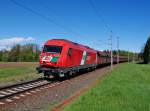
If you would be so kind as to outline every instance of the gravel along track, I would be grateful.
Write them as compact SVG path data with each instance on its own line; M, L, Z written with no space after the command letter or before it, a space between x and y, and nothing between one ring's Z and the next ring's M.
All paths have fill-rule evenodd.
M91 84L98 79L110 71L110 68L108 67L103 67L105 68L98 69L92 72L86 73L75 77L68 80L66 80L59 82L55 82L48 85L40 88L41 89L35 89L34 91L26 92L25 94L21 94L17 96L14 97L16 100L7 99L7 104L2 104L0 101L0 111L47 111L51 109L55 106L59 104L66 99L74 94L74 93Z
M36 82L43 80L45 79L43 78L36 78L38 79L34 79L29 81L19 82L15 84L16 83L14 83L10 85L8 85L0 86L0 91L3 90L8 89L14 87L21 86L22 85L31 83Z
M40 87L51 83L49 82L48 81L43 79L44 78L40 78L38 79L26 82L22 83L24 82L20 83L11 85L3 87L0 87L0 105L6 104L5 103L7 100L9 101L7 102L11 101L10 99L8 100L8 98L10 98L15 95L20 94L27 91Z

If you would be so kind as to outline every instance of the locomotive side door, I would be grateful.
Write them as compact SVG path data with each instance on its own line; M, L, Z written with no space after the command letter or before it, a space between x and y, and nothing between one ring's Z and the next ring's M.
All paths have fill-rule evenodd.
M70 48L68 49L67 58L67 67L71 67L72 65L72 55L73 51L72 48Z

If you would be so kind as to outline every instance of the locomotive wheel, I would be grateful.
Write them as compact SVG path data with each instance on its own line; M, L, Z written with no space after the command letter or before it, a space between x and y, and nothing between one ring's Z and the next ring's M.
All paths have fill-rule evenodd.
M69 72L65 74L65 78L67 79L71 79L70 78Z
M54 75L54 77L56 80L60 80L60 79L59 75Z
M72 76L73 74L73 72L71 70L69 73L69 76Z
M44 74L44 78L47 79L50 77L49 73L45 71Z

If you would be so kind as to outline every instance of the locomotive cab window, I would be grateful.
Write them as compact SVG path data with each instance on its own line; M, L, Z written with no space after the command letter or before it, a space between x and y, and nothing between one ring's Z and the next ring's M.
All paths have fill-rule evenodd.
M61 53L62 49L62 46L57 46L49 45L45 45L43 51L43 52L52 53Z
M69 48L68 52L68 56L69 54L71 57L72 53L72 48Z

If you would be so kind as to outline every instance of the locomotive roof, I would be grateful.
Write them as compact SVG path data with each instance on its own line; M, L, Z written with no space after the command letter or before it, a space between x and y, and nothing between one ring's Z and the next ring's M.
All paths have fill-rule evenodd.
M111 56L111 53L108 51L98 51L99 54L103 56Z
M90 51L95 51L95 50L87 46L80 44L79 44L75 42L69 41L71 40L63 39L53 39L49 40L46 42L47 45L49 41L51 41L55 40L53 41L57 40L55 41L61 41L73 46L75 46L81 48L88 49Z
M62 41L69 42L75 45L81 45L87 48L92 49L92 48L89 47L81 44L79 44L75 42L69 41L71 40L63 39L51 39L54 40L58 40ZM95 49L93 49L93 50L94 50Z

